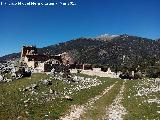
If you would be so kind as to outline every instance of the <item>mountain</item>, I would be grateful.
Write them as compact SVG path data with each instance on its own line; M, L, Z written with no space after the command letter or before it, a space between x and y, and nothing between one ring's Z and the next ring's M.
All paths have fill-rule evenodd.
M119 35L115 35L106 34L98 36L94 39L98 40L107 41L114 39L113 38L119 37Z
M13 53L0 57L0 61L4 61L13 60L19 58L20 58L20 52L18 53Z
M38 51L41 54L49 54L54 55L59 54L63 52L68 52L74 59L76 61L79 63L84 63L93 64L97 66L105 65L106 67L110 67L114 69L126 68L129 69L144 69L151 66L158 66L160 62L160 44L159 40L153 40L145 38L135 36L131 36L126 34L122 35L109 35L105 34L95 38L80 38L61 43L54 45L48 46L43 48L39 48ZM16 53L8 55L7 55L0 58L0 62L2 60L7 60L20 57L20 53Z

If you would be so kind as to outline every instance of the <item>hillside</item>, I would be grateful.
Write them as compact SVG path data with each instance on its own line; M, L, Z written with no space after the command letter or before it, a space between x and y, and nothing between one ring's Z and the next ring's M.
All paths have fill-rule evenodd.
M86 63L98 65L103 65L116 69L120 69L121 67L131 69L136 69L138 68L143 69L147 67L145 66L155 66L159 64L160 54L160 44L159 40L155 41L150 39L134 36L130 36L125 34L124 35L114 36L116 37L110 36L112 37L108 36L106 37L102 36L95 38L80 38L62 43L41 48L38 49L39 53L44 54L53 54L51 55L59 54L63 52L69 52L75 60L76 61L80 63ZM20 53L15 53L13 54L7 55L0 58L0 62L2 60L6 60L18 57L20 57Z

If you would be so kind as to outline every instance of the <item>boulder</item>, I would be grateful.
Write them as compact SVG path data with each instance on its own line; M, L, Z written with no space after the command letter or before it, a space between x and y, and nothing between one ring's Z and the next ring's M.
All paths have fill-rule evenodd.
M36 84L31 84L31 89L33 90L37 89L38 85Z
M64 99L72 101L74 99L71 97L66 95L64 98Z
M16 77L16 73L12 73L11 76L12 77L16 78L14 77Z
M7 79L4 81L8 82L12 82L12 79Z
M41 84L48 85L52 85L52 81L50 80L45 79L45 80L40 81L43 83Z
M55 93L55 91L51 89L49 91L50 95L51 94Z
M3 77L4 76L0 75L0 81L3 81Z

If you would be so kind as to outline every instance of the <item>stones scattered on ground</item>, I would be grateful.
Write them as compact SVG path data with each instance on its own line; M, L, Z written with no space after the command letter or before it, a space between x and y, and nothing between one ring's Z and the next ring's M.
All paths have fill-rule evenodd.
M35 91L38 87L38 85L36 84L31 84L31 85L23 89L22 90L23 91ZM21 92L21 88L20 90Z
M36 84L32 84L22 89L20 89L24 94L25 95L29 94L27 93L30 92L32 94L36 95L38 94L41 96L37 96L37 102L40 104L54 100L55 98L59 98L70 101L75 100L71 97L71 93L72 94L84 89L90 89L90 87L95 86L102 84L100 80L96 78L88 78L77 76L73 76L72 80L73 84L71 86L73 87L65 88L63 91L59 92L54 90L49 86L52 85L52 80L48 79L41 80L37 83ZM23 99L24 105L26 107L31 104L35 104L34 103L31 99ZM44 85L48 87L48 91L44 92L39 92L39 87ZM78 114L80 115L82 113L78 113L83 111L82 110L81 107L77 112L77 113L72 113L77 115ZM60 76L58 80L65 81L63 82L68 82L68 79L62 79Z
M77 76L75 77L74 75L73 80L78 82L74 82L77 83L73 85L75 86L66 90L67 89L65 89L62 94L65 95L71 95L73 93L80 91L84 89L90 89L91 87L101 85L102 83L99 79L95 78L88 78Z
M139 84L138 86L134 86L137 90L137 94L134 96L147 96L148 94L160 92L160 79L158 78L154 79L146 79L142 81L144 82L140 83Z
M158 78L145 78L141 81L138 81L138 84L134 86L134 89L138 92L133 96L137 97L141 97L143 100L141 104L148 104L148 107L151 107L152 105L153 104L157 106L157 108L160 103L160 98L157 98L159 97L155 95L158 94L160 91L160 79Z
M13 79L4 78L1 74L0 77L0 82L11 82L12 80Z
M86 104L82 105L72 105L70 110L69 114L65 115L65 116L60 118L60 120L70 120L81 119L79 118L83 115L82 114L86 112L86 110L90 109L94 103L95 102L102 97L104 96L102 95L105 95L109 90L113 88L115 84L114 84L110 86L105 89L101 94L96 96L93 98L92 98L89 100L88 101Z
M156 98L154 99L149 99L143 102L152 103L160 104L160 99Z

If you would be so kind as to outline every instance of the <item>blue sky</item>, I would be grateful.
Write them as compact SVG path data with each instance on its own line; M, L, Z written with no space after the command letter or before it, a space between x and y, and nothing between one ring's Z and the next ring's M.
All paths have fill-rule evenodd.
M43 47L81 37L92 37L107 33L110 34L124 34L135 35L149 38L153 39L160 38L160 4L160 0L58 0L56 2L68 2L73 1L78 5L74 6L47 6L43 7L37 6L0 6L0 57L6 54L20 51L22 45L37 45L37 47ZM34 0L0 0L0 2L10 1L14 2L21 1L29 2ZM48 1L55 2L56 0L39 0L35 0L41 2Z

